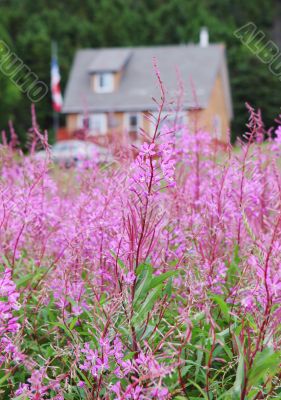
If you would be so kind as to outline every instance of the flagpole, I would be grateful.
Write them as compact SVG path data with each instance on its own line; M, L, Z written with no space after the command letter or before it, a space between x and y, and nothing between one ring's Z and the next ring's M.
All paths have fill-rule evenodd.
M53 128L55 136L57 135L57 132L59 128L59 114L53 107ZM58 53L58 49L57 42L56 41L52 41L51 46L51 54L52 62L55 58L57 60Z

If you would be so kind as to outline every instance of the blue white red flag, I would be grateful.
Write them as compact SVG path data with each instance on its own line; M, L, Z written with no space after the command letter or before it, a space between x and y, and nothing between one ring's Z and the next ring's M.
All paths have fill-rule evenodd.
M52 58L51 67L51 85L52 99L52 103L54 111L59 112L61 112L62 108L63 101L61 91L60 85L60 81L61 79L57 59L54 55Z

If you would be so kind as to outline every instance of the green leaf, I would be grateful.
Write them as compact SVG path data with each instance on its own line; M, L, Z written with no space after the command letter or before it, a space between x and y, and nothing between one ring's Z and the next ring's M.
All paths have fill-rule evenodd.
M176 271L168 271L160 275L153 277L149 286L149 289L151 289L164 282L166 279L176 275L178 273L177 269Z
M227 273L227 283L230 285L234 285L237 281L238 277L242 274L241 273L239 266L241 260L239 256L239 247L237 244L234 249L234 252L233 259L228 268Z
M132 360L135 354L135 352L128 352L124 357L125 362L127 360Z
M231 394L231 399L233 400L240 399L241 394L244 384L245 379L244 372L244 366L245 364L243 351L239 338L235 336L235 337L239 352L238 364L235 381L233 386L229 391L228 393Z
M140 338L143 340L150 335L153 331L155 327L155 325L148 324L145 331L143 333L142 330L139 331L137 335L137 339L141 339Z
M223 299L221 296L217 295L212 295L211 297L214 301L219 307L222 313L228 322L230 321L230 313L229 308L227 304Z
M152 289L141 306L140 310L139 311L135 311L135 313L132 319L132 324L135 324L138 320L141 321L154 306L156 301L158 300L162 291L162 285L160 286L155 287L157 288Z
M195 323L193 322L198 322L205 318L205 312L203 311L201 312L199 312L195 314L194 315L191 319L192 322Z
M69 329L72 330L75 326L79 318L80 317L76 317L72 318L72 319L69 325Z
M152 268L150 264L146 263L143 263L139 265L136 270L136 275L139 276L140 276L143 271L148 268L151 268L152 271Z
M52 323L50 324L56 326L60 328L64 331L66 335L72 339L74 338L72 336L70 330L64 323L56 322L57 323Z
M208 400L207 394L206 393L197 383L192 380L189 379L188 382L190 382L194 387L198 389L198 390L202 395L205 400Z
M137 287L134 298L134 304L136 305L138 301L142 299L146 296L149 289L149 286L151 282L152 278L152 267L146 264L141 267L143 268L139 270L139 275L137 281Z
M172 277L170 277L166 286L164 290L164 294L168 296L168 298L170 298L172 293Z
M30 281L31 281L31 283L34 278L34 273L29 273L31 274L28 274L16 281L16 285L18 289L19 288L23 286L25 286L26 283Z
M102 293L100 297L100 305L104 305L105 304L107 300L107 296L106 293Z
M254 385L262 381L264 382L265 378L269 375L274 376L279 367L281 360L281 352L276 352L271 348L267 347L257 354L254 360L254 362L249 373L249 377L248 382L249 388Z
M2 254L1 256L3 260L5 266L9 267L10 269L11 267L9 260Z
M1 378L0 379L0 388L2 384L7 381L11 374L11 372L9 372Z
M111 255L115 258L116 261L116 257L117 259L117 263L121 268L122 269L127 273L128 271L127 267L125 265L122 260L121 260L118 258L117 257L117 253L116 255L114 251L110 251Z
M233 355L233 354L230 348L225 342L223 337L221 338L220 339L221 344L222 342L222 347L225 352L227 355L230 361L231 359L232 361ZM219 337L219 333L217 336Z
M200 369L201 365L202 365L203 355L203 351L199 350L197 350L197 358L196 363L195 378L197 379Z

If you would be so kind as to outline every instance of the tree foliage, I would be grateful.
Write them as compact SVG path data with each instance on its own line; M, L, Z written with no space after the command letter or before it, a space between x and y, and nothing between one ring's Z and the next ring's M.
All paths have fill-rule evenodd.
M75 51L79 48L91 47L145 45L198 42L198 34L201 26L208 26L211 42L225 42L227 46L234 105L235 118L233 126L233 136L238 135L243 129L247 116L244 104L246 100L262 110L266 126L279 114L279 80L271 74L266 65L262 64L233 34L236 29L249 21L253 21L259 29L264 30L268 35L272 27L275 8L275 0L251 0L247 2L240 0L233 1L229 0L100 0L60 0L1 0L0 5L0 38L6 41L16 53L42 81L48 84L50 80L50 63L51 41L57 40L59 48L59 60L62 77L62 87L65 88L66 83ZM18 130L22 135L30 124L30 101L14 87L8 79L0 75L1 109L0 121L1 127L5 127L9 118L14 118ZM37 107L38 117L41 125L49 129L53 126L50 94Z

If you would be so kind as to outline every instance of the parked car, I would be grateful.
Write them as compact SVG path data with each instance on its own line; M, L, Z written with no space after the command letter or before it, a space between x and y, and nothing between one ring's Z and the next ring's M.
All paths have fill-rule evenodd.
M111 154L108 149L94 144L89 142L78 140L66 140L55 143L51 148L51 158L55 163L64 165L69 166L79 163L80 161L87 160L96 159L98 163L111 162L113 159ZM39 151L36 155L37 158L46 158L46 151Z

